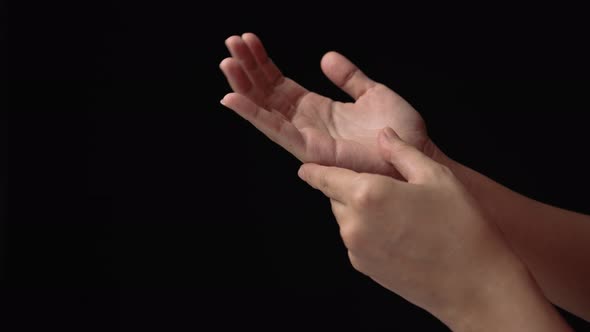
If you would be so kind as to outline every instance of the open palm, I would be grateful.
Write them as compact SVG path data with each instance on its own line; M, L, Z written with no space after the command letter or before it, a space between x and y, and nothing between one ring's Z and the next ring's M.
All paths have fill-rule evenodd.
M377 146L377 134L383 127L391 127L406 141L424 151L429 142L423 120L413 107L389 88L370 79L345 57L335 52L326 53L321 62L321 67L326 76L334 83L355 99L355 103L342 103L309 91L292 80L285 77L269 58L259 38L250 32L240 36L232 36L225 41L232 56L223 60L220 66L234 92L228 94L222 99L222 103L250 122L272 140L280 145L302 161L347 168L360 172L378 173L388 175L396 175L392 167L381 158Z

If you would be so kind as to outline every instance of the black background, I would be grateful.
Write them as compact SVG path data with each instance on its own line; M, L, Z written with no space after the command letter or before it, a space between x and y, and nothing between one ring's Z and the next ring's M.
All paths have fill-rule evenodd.
M229 89L217 65L226 55L224 38L247 31L257 32L284 73L311 89L342 100L348 98L321 75L319 60L328 50L337 50L350 57L370 76L388 85L410 101L426 119L432 138L448 155L535 199L590 214L585 188L589 187L587 152L588 83L582 21L570 14L553 11L543 16L533 8L517 15L511 9L486 19L477 8L447 9L456 16L444 15L436 8L413 10L366 4L361 6L276 3L272 6L224 3L115 1L35 4L20 1L0 4L2 24L3 132L8 133L2 156L4 183L2 298L8 332L37 328L85 331L202 331L234 328L278 331L324 328L332 330L447 330L439 321L355 272L349 264L327 201L296 178L300 163L218 102ZM564 313L577 330L588 330L589 324Z

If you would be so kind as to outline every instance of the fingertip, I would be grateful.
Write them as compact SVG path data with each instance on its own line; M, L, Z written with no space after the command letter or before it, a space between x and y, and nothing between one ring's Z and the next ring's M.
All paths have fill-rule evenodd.
M387 127L380 130L378 134L378 141L380 145L385 147L388 146L388 145L390 141L388 130L386 130L390 128Z
M225 40L225 44L228 48L235 44L240 42L241 38L240 36L236 35L232 35Z
M220 105L221 103L222 105L227 107L227 102L226 97L227 99L228 94L227 94L223 96L220 101Z
M230 104L238 98L239 98L239 94L234 92L229 92L231 93L227 93L222 99L224 101L224 105Z
M305 164L302 164L299 168L298 173L297 173L299 178L303 180L305 180L305 171L306 173L305 168L306 170Z
M252 117L255 116L258 110L258 106L246 97L238 93L234 92L230 92L225 95L222 99L222 104L226 107L232 110L237 113L248 121L252 120Z
M228 57L224 59L219 63L219 67L222 71L227 68L230 64L232 60L232 58L230 57Z
M242 34L242 39L247 40L245 39L254 40L259 40L258 36L255 34L251 32L246 32Z
M328 51L322 58L320 64L322 69L326 70L327 69L328 69L334 65L338 57L341 57L342 55L335 51Z
M333 50L326 52L323 57L323 60L330 60L335 59L339 57L343 57L340 53L334 50Z
M239 62L236 58L231 57L227 57L220 62L219 66L221 70L228 74L239 75L238 71L242 71L241 66Z
M309 178L310 174L316 169L321 166L318 165L313 163L305 163L301 165L298 172L298 175L303 179Z
M248 47L253 54L256 60L261 64L266 64L269 58L264 46L262 42L259 37L255 33L247 32L241 35L244 42Z
M401 139L397 133L390 127L384 127L381 132L385 137L387 139L390 141L396 141L400 140L401 142Z

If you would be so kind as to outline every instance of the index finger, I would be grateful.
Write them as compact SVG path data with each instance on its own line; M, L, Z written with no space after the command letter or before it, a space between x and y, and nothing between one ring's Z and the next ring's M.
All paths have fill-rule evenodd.
M359 177L360 174L351 170L337 167L328 167L310 163L301 165L298 173L299 177L315 188L323 192L326 196L343 204L347 204L350 200L351 195L354 193L360 182Z

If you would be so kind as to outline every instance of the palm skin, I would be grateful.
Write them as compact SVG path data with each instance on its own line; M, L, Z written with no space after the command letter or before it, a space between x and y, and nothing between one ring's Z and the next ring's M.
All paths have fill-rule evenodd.
M413 107L389 88L370 79L346 58L335 52L326 53L321 62L321 67L326 76L334 83L355 99L355 103L342 103L309 91L290 79L285 77L269 58L259 38L250 32L240 36L232 36L226 40L226 45L232 56L223 60L219 65L235 93L228 93L221 102L250 122L272 140L282 146L301 161L346 168L361 172L398 176L395 170L381 158L377 144L377 135L382 128L389 127L395 130L402 139L428 154L432 145L428 137L423 119Z

